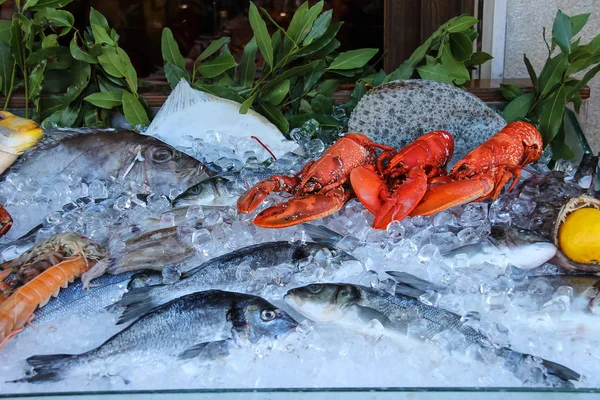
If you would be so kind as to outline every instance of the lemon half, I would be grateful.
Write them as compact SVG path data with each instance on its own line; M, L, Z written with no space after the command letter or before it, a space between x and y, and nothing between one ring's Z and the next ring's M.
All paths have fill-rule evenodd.
M564 222L560 227L558 237L560 247L566 256L577 262L591 264L589 263L600 264L600 210L595 208L585 207L574 211L568 214Z

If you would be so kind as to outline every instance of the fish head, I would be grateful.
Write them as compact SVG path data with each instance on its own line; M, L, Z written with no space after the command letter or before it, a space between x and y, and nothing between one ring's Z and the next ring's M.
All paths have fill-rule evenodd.
M215 201L217 194L212 183L213 177L190 187L174 199L172 203L173 207L181 207L197 205L211 205Z
M253 296L248 299L241 302L238 309L242 311L243 315L233 316L235 326L239 327L241 322L246 327L249 340L254 343L265 337L276 338L287 333L297 327L298 323L288 314L267 301L259 297Z
M44 133L41 127L35 122L28 119L19 117L7 111L0 111L0 173L10 166L16 160L17 156L22 154L26 150L32 147L43 137Z
M201 162L176 149L153 138L149 138L138 150L136 157L141 157L144 168L144 181L153 188L162 187L185 189L209 178L213 173L208 167ZM168 190L164 190L166 194L170 194Z
M361 299L361 292L356 286L348 284L320 283L315 283L309 285L289 290L284 297L285 302L297 311L313 321L322 322L332 322L344 318L346 310L350 307L357 304Z
M532 231L524 229L499 226L492 226L489 238L492 243L503 250L507 258L508 263L518 268L526 270L535 268L550 260L556 254L557 248L550 240Z

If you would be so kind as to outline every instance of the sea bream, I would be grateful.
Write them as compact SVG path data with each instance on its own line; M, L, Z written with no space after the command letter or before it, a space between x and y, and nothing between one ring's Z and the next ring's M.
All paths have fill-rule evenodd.
M213 357L226 355L230 345L251 345L263 338L276 338L297 327L297 322L286 313L260 297L237 293L212 290L205 292L194 293L174 300L149 312L122 331L113 336L97 348L81 354L71 355L61 354L32 356L26 360L36 374L19 380L16 382L37 382L56 381L78 376L105 375L112 373L119 373L121 369L129 367L140 367L145 364L167 359L175 359L184 360L196 357Z
M273 267L283 264L289 264L297 271L300 265L306 265L319 252L325 250L330 251L332 256L340 261L355 260L351 255L324 244L309 242L294 242L280 241L251 245L209 260L195 268L182 274L182 279L171 285L161 285L131 290L123 295L122 300L117 303L117 307L125 307L118 323L127 322L143 314L153 308L181 296L198 291L212 289L227 290L248 291L250 276L240 276L240 266L245 266L250 274L257 269Z
M214 175L213 171L199 161L154 138L146 136L130 131L98 131L82 133L60 134L25 152L14 165L0 177L0 185L17 184L21 180L33 180L37 188L52 184L60 178L69 176L89 183L94 180L103 180L121 183L134 182L134 192L143 193L156 193L170 196L173 189L181 192L197 183ZM14 239L34 227L25 225L17 219L10 234ZM46 201L56 203L57 199L51 198L59 194L50 194ZM5 207L12 215L13 205L6 203ZM53 204L57 211L63 204Z
M286 303L309 319L319 322L335 323L340 326L363 334L385 336L408 348L416 346L421 342L429 343L435 336L447 334L462 336L458 350L467 350L470 346L475 346L502 358L507 369L516 372L523 363L533 361L534 357L491 342L485 335L470 326L459 315L444 309L423 303L417 298L398 293L394 295L379 289L350 284L317 283L290 290L284 297ZM545 383L551 386L572 386L571 381L578 381L581 375L562 365L542 359L540 363Z

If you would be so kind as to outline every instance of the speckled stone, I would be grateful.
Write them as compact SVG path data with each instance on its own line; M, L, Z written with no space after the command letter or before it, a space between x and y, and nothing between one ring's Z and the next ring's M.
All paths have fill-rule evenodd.
M380 86L367 93L359 102L349 120L349 132L363 133L375 141L400 149L425 133L436 130L447 130L454 136L455 142L454 162L463 157L470 151L502 129L507 124L502 117L475 96L463 90L448 84L426 80L407 80L391 82Z

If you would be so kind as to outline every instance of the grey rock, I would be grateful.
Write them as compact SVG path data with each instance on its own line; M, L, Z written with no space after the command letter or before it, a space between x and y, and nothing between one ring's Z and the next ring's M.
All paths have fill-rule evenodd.
M359 102L349 119L349 132L363 133L374 141L400 149L423 134L436 130L446 130L455 137L455 151L450 165L462 158L470 151L498 132L506 125L506 121L496 112L475 96L461 89L451 85L434 81L415 79L416 80L394 81L370 90Z

